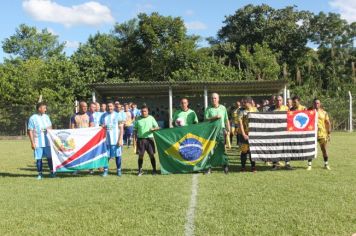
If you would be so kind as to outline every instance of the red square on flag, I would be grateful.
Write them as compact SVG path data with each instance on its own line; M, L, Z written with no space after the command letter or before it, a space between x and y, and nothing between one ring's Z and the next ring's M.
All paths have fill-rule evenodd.
M287 131L311 131L315 130L315 122L316 112L313 110L307 110L305 111L288 111L287 114Z

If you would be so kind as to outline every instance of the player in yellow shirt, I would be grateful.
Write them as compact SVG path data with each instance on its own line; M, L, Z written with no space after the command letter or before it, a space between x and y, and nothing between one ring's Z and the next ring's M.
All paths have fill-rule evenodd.
M237 130L239 129L239 121L238 117L241 109L241 105L240 101L236 101L235 107L234 107L232 112L231 113L231 123L230 121L231 128L230 137L230 141L232 144L233 136L237 134ZM237 142L238 144L238 141Z
M300 97L298 96L294 96L292 99L292 105L293 105L291 109L289 110L294 111L300 111L307 110L306 107L300 104Z
M239 121L241 130L241 136L239 140L240 144L239 143L241 150L241 157L240 155L241 160L241 164L242 168L241 171L244 172L247 159L247 155L249 155L249 159L251 164L251 172L256 172L255 161L252 161L249 146L248 140L249 138L248 133L249 129L248 124L248 113L253 112L258 112L257 108L253 106L253 98L249 97L245 99L245 108L241 113L239 117Z
M314 99L313 104L313 108L317 111L318 117L317 127L318 129L317 134L317 138L323 155L324 163L324 168L328 170L330 170L330 168L328 164L328 156L326 148L328 141L330 137L331 129L331 125L328 113L321 107L321 103L319 99ZM312 168L312 160L308 160L308 166L307 170L311 170Z

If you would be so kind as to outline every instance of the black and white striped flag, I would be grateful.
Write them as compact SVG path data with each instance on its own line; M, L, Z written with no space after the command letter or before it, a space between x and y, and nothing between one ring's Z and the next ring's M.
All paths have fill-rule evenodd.
M316 111L282 111L279 112L249 113L248 119L249 121L249 143L252 160L257 161L271 161L271 162L295 160L306 160L315 158L317 153L317 138Z

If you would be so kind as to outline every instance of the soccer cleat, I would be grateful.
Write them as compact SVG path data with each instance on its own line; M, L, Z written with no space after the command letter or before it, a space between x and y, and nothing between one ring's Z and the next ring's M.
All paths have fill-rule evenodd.
M89 174L94 174L94 172L91 168L89 171Z
M153 176L157 175L157 171L155 170L153 170L152 173Z
M245 168L241 168L240 172L245 172L247 170Z
M274 165L271 170L274 171L278 170L278 166L276 165Z
M43 178L41 174L40 173L37 177L37 180L42 180L42 178Z
M327 164L326 166L325 164L324 169L328 170L332 170L331 169Z
M108 175L108 170L104 170L103 174L100 176L104 177L107 177Z
M227 165L225 166L224 167L224 173L227 174L228 174L229 170Z
M56 178L56 173L52 172L50 175L50 178Z
M122 175L121 169L118 169L117 172L117 176L121 177Z
M308 171L312 170L312 166L308 166L307 169Z
M252 173L256 173L257 171L255 167L252 167L251 170Z
M207 168L209 169L203 173L206 175L208 175L212 173L211 168Z
M137 175L140 176L144 175L143 174L143 172L141 168L140 170L139 170Z

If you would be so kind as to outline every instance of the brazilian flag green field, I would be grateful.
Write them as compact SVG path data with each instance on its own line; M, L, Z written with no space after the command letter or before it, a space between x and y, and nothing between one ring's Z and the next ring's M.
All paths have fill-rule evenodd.
M223 165L227 157L225 153L223 133L221 122L217 121L212 122L205 122L192 125L161 130L154 132L155 139L160 161L162 174L177 173L185 173L204 170L210 167L219 166Z

